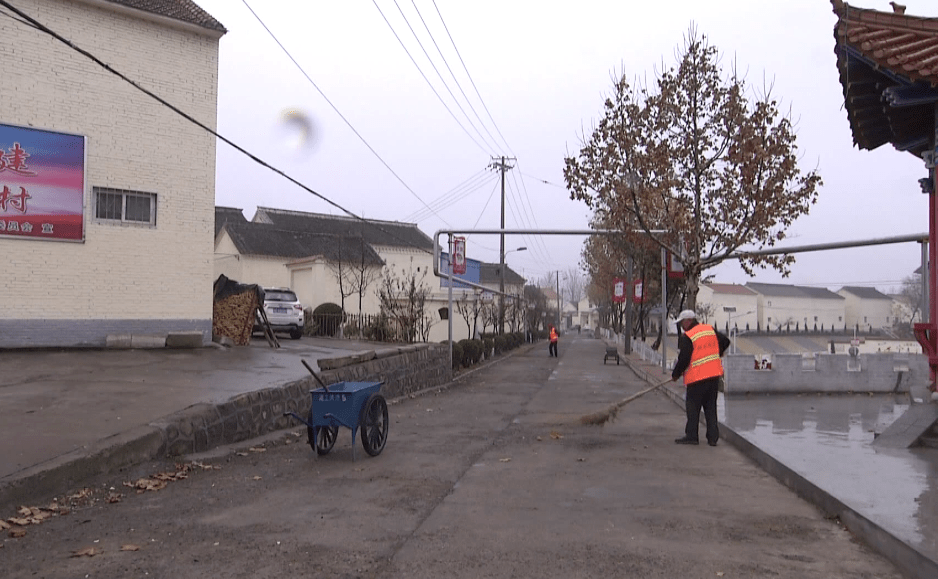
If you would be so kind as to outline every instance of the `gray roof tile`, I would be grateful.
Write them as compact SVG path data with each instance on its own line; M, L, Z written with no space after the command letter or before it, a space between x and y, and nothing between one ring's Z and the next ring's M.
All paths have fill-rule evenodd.
M257 223L268 223L287 230L312 232L355 237L363 236L366 242L372 245L378 245L416 249L429 252L433 252L433 242L428 236L418 229L415 224L367 219L363 220L358 218L258 207L253 221Z
M298 259L310 257L322 257L332 262L360 263L363 258L367 264L376 266L383 265L383 261L371 245L364 243L357 237L286 230L274 225L248 222L240 223L232 221L223 225L241 255L256 255Z
M191 0L105 0L112 3L167 17L184 22L197 25L207 29L218 31L223 33L227 31L224 26L207 12Z

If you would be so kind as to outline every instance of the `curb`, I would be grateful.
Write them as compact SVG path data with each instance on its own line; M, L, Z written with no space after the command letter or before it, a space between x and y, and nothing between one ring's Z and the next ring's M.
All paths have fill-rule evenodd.
M721 438L741 452L766 472L805 500L813 504L829 517L835 517L852 533L911 577L918 579L933 579L938 576L938 562L890 533L863 515L845 504L753 444L723 422L719 422ZM629 356L622 356L625 364L643 380L649 384L654 383L649 372L638 366ZM669 387L660 388L683 411L686 405L683 396Z

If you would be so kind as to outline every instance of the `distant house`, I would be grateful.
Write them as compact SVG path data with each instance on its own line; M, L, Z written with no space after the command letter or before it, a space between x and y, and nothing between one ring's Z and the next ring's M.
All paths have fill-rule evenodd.
M874 288L866 287L845 286L836 292L845 299L845 319L848 329L854 327L879 329L892 327L896 322L897 315L894 310L894 302L891 297L878 291Z
M414 278L430 289L424 309L431 322L429 341L440 341L448 338L448 323L443 323L448 303L448 281L433 274L433 241L414 224L311 213L259 207L252 221L245 220L240 209L217 206L214 270L215 277L221 274L240 282L270 287L289 287L295 291L302 304L313 309L323 303L342 304L339 279L344 278L345 311L349 313L379 314L380 306L377 294L386 271L400 279ZM497 290L499 286L498 264L488 264L467 258L468 273L456 277ZM484 293L454 281L454 300L485 299ZM523 294L524 279L506 266L505 276L506 292ZM466 323L454 317L453 336L456 341L468 337ZM361 292L361 308L356 284L364 277L371 281Z
M757 327L759 307L759 294L751 288L739 284L701 283L697 299L698 314L705 310L707 322L723 331L729 331L736 328L742 331L748 327L753 331Z
M749 282L745 286L758 294L758 326L763 329L774 329L796 328L813 330L815 326L819 329L829 330L833 328L842 329L845 323L845 298L824 288L778 284L770 284Z

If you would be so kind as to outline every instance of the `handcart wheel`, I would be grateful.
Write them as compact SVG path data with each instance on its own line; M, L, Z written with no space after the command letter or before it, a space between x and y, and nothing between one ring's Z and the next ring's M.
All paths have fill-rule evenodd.
M308 427L308 442L313 449L315 449L318 455L324 455L329 453L333 447L337 439L338 433L338 427L334 426L321 426L319 427ZM308 420L309 424L313 422L312 410L310 410Z
M381 394L375 393L368 398L362 410L360 422L362 444L366 452L371 456L376 456L381 453L386 443L389 424L387 404L385 399Z

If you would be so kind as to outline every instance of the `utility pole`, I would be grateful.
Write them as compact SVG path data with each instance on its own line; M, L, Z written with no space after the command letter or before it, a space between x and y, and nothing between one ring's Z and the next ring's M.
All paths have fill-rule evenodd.
M557 294L557 322L556 327L559 335L561 323L561 299L559 282L560 274L560 270L557 270L556 274L557 278L556 280Z
M505 281L505 235L501 232L500 237L499 283L499 296L498 319L496 334L502 334L504 329L504 303ZM501 175L501 206L500 229L505 230L505 175L508 169L514 168L506 163L509 161L515 161L517 158L509 158L502 156L494 159L490 167L499 170Z

